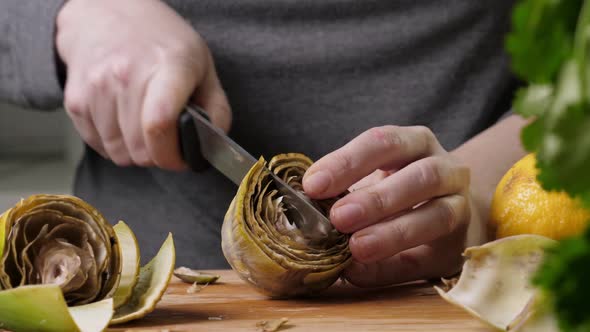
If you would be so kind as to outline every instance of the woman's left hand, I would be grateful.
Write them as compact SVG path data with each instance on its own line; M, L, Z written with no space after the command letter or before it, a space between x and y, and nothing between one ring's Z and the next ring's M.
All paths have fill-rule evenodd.
M421 279L449 276L459 271L462 263L461 254L465 248L468 226L480 223L479 215L473 206L470 194L470 171L440 145L434 134L427 127L409 127L385 126L370 129L357 137L341 148L325 156L312 165L306 173L303 180L305 192L315 199L333 197L349 189L351 193L336 202L330 211L330 220L339 231L352 234L349 244L354 259L344 276L355 285L368 287L386 285Z

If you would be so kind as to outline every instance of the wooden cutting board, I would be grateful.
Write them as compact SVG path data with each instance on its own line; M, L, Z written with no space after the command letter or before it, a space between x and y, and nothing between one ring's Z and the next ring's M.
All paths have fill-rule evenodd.
M211 271L221 275L219 283L206 286L194 294L188 294L187 289L190 285L182 282L174 277L166 293L154 312L142 319L123 325L109 331L219 331L227 332L240 331L261 331L256 326L258 321L288 318L288 323L279 331L319 331L324 332L339 331L451 331L455 332L470 331L489 331L483 324L455 307L443 301L433 289L431 285L425 283L397 286L384 289L361 289L339 282L316 298L291 300L269 300L239 279L233 271Z

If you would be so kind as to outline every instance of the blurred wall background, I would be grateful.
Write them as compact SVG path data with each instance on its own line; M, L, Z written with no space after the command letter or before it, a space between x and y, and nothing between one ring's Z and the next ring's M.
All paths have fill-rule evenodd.
M71 187L76 165L81 155L82 147L81 141L63 110L51 112L43 112L23 109L0 103L0 213L13 205L20 199L36 193L71 193Z

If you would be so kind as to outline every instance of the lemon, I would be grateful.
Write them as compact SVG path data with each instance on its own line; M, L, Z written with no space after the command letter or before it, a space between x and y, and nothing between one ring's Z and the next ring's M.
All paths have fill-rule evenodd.
M491 207L491 220L496 229L497 238L523 234L535 234L545 236L556 240L566 237L582 233L590 218L590 211L584 208L579 200L573 199L564 192L547 191L543 189L536 178L539 171L535 168L536 160L534 154L529 154L513 165L500 181L496 188Z

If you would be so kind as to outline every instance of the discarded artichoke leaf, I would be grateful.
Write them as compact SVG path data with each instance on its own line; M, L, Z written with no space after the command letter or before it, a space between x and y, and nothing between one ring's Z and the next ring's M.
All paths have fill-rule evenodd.
M519 316L508 329L511 331L520 332L559 332L558 323L552 307L542 291L538 290Z
M558 332L560 331L557 320L553 312L549 312L545 313L539 313L535 315L529 317L522 325L515 327L513 331L518 332Z
M215 275L201 272L196 270L185 267L180 267L174 270L174 275L178 278L187 283L206 284L211 284L217 281L220 277L219 275Z
M196 283L198 282L195 282L189 286L186 290L186 293L189 294L194 294L201 291L202 290L210 284L205 284L201 286Z
M531 235L517 235L498 240L476 247L472 247L465 250L464 254L466 261L459 279L448 293L438 287L434 287L440 296L448 302L461 308L473 316L495 328L502 331L512 330L512 327L518 325L527 315L537 290L531 285L530 280L542 260L545 248L556 242L543 236Z
M86 332L103 331L107 326L113 314L112 299L108 299L98 302L73 308L68 308L59 285L28 285L6 290L0 292L0 317L1 327L15 332L24 331L42 331L46 332L77 331Z
M78 306L69 307L69 311L73 319L81 332L102 331L107 328L114 314L113 305L113 298L107 298L100 301Z
M172 276L175 264L175 255L174 242L171 234L169 234L156 256L147 264L140 269L138 281L128 302L116 310L113 318L110 324L120 324L135 319L140 318L151 312L163 295Z
M122 268L120 281L118 287L113 296L114 303L114 307L117 308L126 303L131 296L134 288L137 283L140 266L140 254L137 240L131 229L122 221L120 221L113 227L116 234L122 254Z
M265 167L267 162L261 157L244 178L225 216L222 228L222 249L227 260L240 277L262 293L275 298L280 298L311 294L329 287L339 278L341 271L351 262L351 255L348 246L348 236L332 228L321 241L309 238L298 228L296 220L300 215L292 206L283 201L275 187L271 175ZM303 192L301 181L305 172L313 162L303 154L291 153L275 156L268 164L268 169L296 190ZM326 214L336 199L311 201Z

